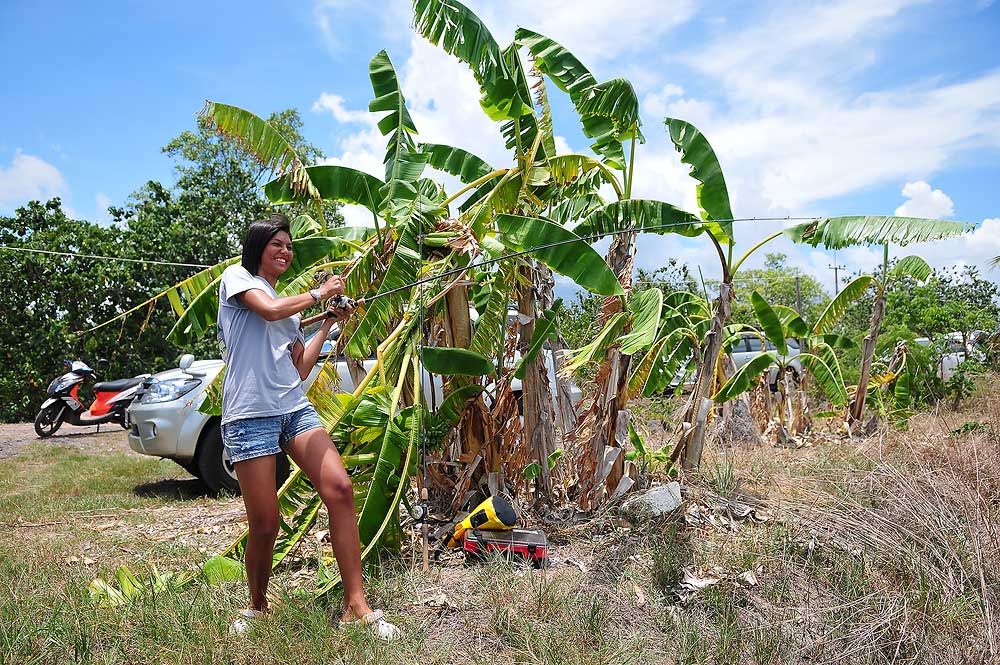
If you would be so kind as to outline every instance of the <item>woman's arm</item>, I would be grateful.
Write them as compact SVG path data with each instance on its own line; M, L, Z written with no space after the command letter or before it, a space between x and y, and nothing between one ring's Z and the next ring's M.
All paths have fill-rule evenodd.
M293 363L303 381L307 378L312 368L316 363L325 341L334 323L344 321L350 314L343 310L337 310L336 315L323 321L319 330L305 346L298 342L293 345L291 352Z
M235 296L252 311L268 321L276 321L300 313L316 303L315 299L308 293L276 298L272 298L269 294L259 289L251 289ZM327 280L318 288L322 300L344 293L344 280L339 276L333 276Z

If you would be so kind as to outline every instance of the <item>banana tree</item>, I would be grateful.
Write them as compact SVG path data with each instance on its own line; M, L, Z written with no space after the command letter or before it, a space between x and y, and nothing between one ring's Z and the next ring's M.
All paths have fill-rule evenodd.
M863 389L869 383L880 326L884 317L886 303L885 294L892 281L907 274L921 281L929 277L931 269L925 260L915 255L903 257L890 271L889 244L903 245L943 239L961 234L972 229L973 225L953 221L906 217L857 216L820 220L794 226L783 232L794 241L835 250L856 245L881 245L883 249L883 260L880 278L868 275L857 278L850 286L863 290L873 284L877 290L873 305L869 330L862 344L860 375L857 390L852 398L846 421L848 426L856 428L863 419L867 390Z
M795 310L782 306L773 306L756 290L750 297L758 327L753 331L760 336L761 342L768 341L775 349L756 356L734 373L712 398L718 403L724 403L750 390L764 373L770 373L771 368L776 368L774 386L778 395L777 408L773 408L770 399L771 391L769 385L765 392L766 411L769 424L781 440L804 430L808 413L805 391L805 371L800 376L793 364L794 359L798 359L803 369L812 373L821 389L836 407L845 405L847 394L841 370L834 349L856 348L856 344L848 337L829 332L842 317L849 303L856 299L861 293L856 286L841 292L829 305L814 325L809 326ZM789 352L790 340L797 338L803 351L795 356ZM731 337L741 337L747 333L742 329L732 330ZM793 385L797 380L799 384L797 391Z
M348 356L360 359L375 353L377 367L362 377L352 395L338 394L335 364L325 364L308 394L337 443L355 484L363 551L365 558L397 530L398 506L416 462L418 445L430 423L445 431L465 418L482 391L482 377L499 371L489 357L502 357L502 338L513 263L501 254L523 251L540 264L599 294L612 297L624 294L616 277L598 253L563 226L538 217L511 214L508 201L551 184L534 169L535 157L489 176L470 153L456 165L457 150L420 146L414 139L416 131L389 57L382 51L371 60L370 73L375 97L370 110L384 114L378 125L387 138L385 180L342 166L319 166L285 170L265 186L265 194L278 205L310 198L364 206L374 214L374 234L343 234L323 231L296 238L296 261L283 278L280 292L303 290L316 271L340 269L350 294L365 300L340 336L339 345ZM458 310L448 296L457 291L466 296L466 283L462 278L478 257L490 257L497 265L489 277L494 286L474 334L463 340L454 324L437 349L423 348L424 319L468 318L468 299ZM164 293L181 315L172 335L180 342L206 333L214 322L217 277L231 259ZM285 527L274 550L276 566L314 523L320 500L297 468L278 492ZM281 144L264 139L270 130L267 123L245 110L209 102L205 113L242 118L244 122L216 122L218 130L254 151ZM426 165L447 163L474 180L450 197L439 184L421 176ZM422 388L421 370L448 375L443 401L432 415ZM478 197L465 203L455 218L450 205L464 192L475 188ZM246 535L221 552L222 559L239 560ZM448 278L417 284L419 278L447 274ZM328 576L319 592L330 589L337 579ZM569 165L559 163L562 180L568 180ZM504 187L521 174L517 188ZM302 221L296 230L313 227ZM346 247L351 255L334 254ZM299 186L305 177L311 187Z

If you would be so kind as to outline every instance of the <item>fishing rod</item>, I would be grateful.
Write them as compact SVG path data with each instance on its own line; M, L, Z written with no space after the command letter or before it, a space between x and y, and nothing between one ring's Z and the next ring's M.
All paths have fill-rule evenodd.
M489 266L508 259L527 255L542 250L582 241L591 242L598 239L631 233L654 231L696 224L760 221L807 221L819 219L816 217L757 217L735 218L697 222L674 222L662 225L635 227L567 239L544 244L445 271L366 297L355 299L343 294L335 296L328 301L328 306L325 312L309 317L301 321L302 326L336 316L341 312L347 312L363 304L434 281L462 273L474 268ZM424 234L420 234L421 246Z

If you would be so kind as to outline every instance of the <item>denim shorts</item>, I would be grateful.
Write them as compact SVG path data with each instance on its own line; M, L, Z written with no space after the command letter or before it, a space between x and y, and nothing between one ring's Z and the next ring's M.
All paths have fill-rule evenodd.
M278 454L293 438L310 430L323 427L313 406L309 405L291 413L272 416L240 419L222 425L223 444L230 460L233 464L250 459Z

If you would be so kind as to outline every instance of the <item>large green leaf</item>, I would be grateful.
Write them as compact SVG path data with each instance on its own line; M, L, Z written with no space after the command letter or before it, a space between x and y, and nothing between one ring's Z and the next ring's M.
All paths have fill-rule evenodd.
M622 353L629 355L649 346L655 339L659 328L663 302L663 295L660 289L652 288L633 295L630 303L631 315L631 330L621 338L621 349Z
M496 121L523 116L532 112L530 99L524 99L518 94L517 87L499 46L483 22L470 10L456 0L414 0L414 28L434 45L440 45L447 52L467 64L473 72L482 92L480 103L483 109L491 119Z
M525 251L555 243L563 243L556 246L531 251L533 256L554 271L570 278L580 286L598 294L608 296L625 294L618 279L602 257L586 242L570 231L550 221L538 218L503 214L495 219L499 240L510 249L516 251Z
M564 226L568 226L581 220L596 210L604 207L607 203L598 192L594 192L563 200L553 208L549 217L553 221Z
M369 66L369 75L375 97L369 104L370 112L388 112L378 123L379 131L388 138L385 159L385 184L380 193L382 201L381 215L389 221L396 217L393 212L398 200L409 201L417 198L417 182L429 158L417 149L412 137L417 131L406 106L394 67L386 52L382 50L371 59Z
M733 238L732 212L728 192L721 165L714 150L706 138L697 128L685 121L672 118L665 118L664 122L667 128L670 138L681 157L682 162L690 165L690 175L699 182L696 190L698 202L703 218L707 220L719 220L719 224L728 238Z
M528 48L534 58L536 67L550 78L560 89L569 94L572 103L579 114L584 134L593 140L592 149L603 156L612 168L623 169L625 162L622 140L634 136L641 137L638 99L631 84L626 79L614 79L598 84L594 76L575 56L559 43L539 33L520 27L516 33L516 42Z
M481 354L464 348L444 347L428 347L422 348L422 356L425 369L429 372L444 375L481 376L492 374L496 371L495 365Z
M590 362L595 362L603 359L605 350L616 342L627 319L625 312L618 312L610 317L602 330L598 332L593 341L583 347L572 352L569 358L569 362L563 367L565 371L571 373L576 371L581 367Z
M304 164L288 141L265 120L242 108L208 101L201 113L218 132L233 139L250 152L272 173L286 175L291 189L304 195L308 198L316 198L318 193Z
M438 170L446 172L459 178L461 182L468 184L496 170L479 157L463 149L443 144L424 143L420 145L420 151L427 156L429 166Z
M812 334L819 335L828 332L833 329L846 313L851 304L860 298L864 293L875 281L874 277L867 275L861 275L846 285L828 305L813 327Z
M784 328L786 337L806 337L810 335L810 329L808 325L797 311L789 307L781 305L774 305L773 308L778 315Z
M840 366L833 349L824 343L819 343L814 349L812 353L803 353L798 356L803 364L813 375L826 396L835 406L840 407L847 403L848 397Z
M746 392L752 388L757 378L763 374L772 365L779 360L774 352L766 352L754 357L740 368L712 398L716 403L724 403Z
M921 282L926 281L932 273L932 269L925 259L915 255L909 255L899 260L895 265L892 274L897 277L906 276L910 276Z
M579 224L573 229L574 233L593 242L609 233L631 230L661 234L675 233L690 237L697 236L705 230L704 223L697 217L668 203L652 200L630 199L613 202L592 212Z
M786 356L788 352L783 326L780 318L767 301L756 290L751 293L751 303L758 321L765 335L775 346L782 356Z
M390 422L386 430L373 475L359 512L358 525L361 544L363 548L376 542L383 530L384 522L392 517L391 512L397 509L398 501L393 501L405 473L404 456L419 438L422 408L418 406L412 406L399 412Z
M378 213L380 206L380 192L385 185L381 180L367 173L349 167L337 165L308 166L306 170L320 197L325 201L333 201L364 206L374 214ZM264 185L264 193L273 204L285 204L303 200L303 196L294 190L288 175L283 175Z
M682 329L677 329L675 333L664 338L665 342L658 357L659 362L654 362L642 390L642 394L647 397L661 393L669 388L682 370L689 368L694 361L694 335L690 335Z
M855 245L866 245L890 243L901 245L942 239L962 234L975 226L962 222L933 219L891 216L842 216L811 221L784 229L784 234L796 242L833 249L839 249Z

